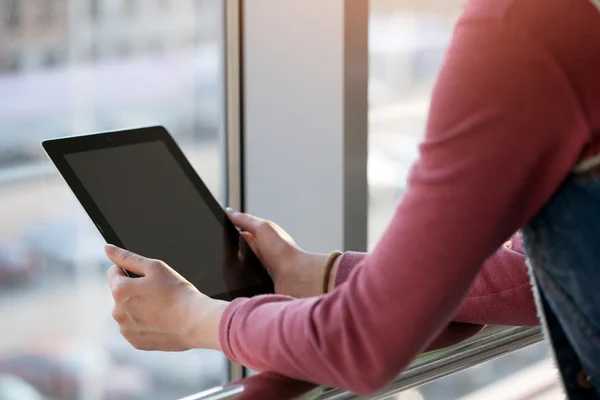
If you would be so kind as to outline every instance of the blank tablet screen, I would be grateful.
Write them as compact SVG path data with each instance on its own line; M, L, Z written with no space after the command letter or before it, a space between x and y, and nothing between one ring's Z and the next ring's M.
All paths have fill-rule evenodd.
M224 279L223 270L232 252L238 253L237 244L232 244L221 223L215 216L168 148L163 141L152 141L66 154L64 158L94 202L125 248L147 257L163 260L198 288L203 293L212 296L260 284L259 279L251 274L245 275L243 280L237 279L234 287Z

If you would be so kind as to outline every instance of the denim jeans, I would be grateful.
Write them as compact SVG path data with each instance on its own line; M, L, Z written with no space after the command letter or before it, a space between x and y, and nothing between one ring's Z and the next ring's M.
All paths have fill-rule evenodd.
M522 230L523 238L529 261L531 274L539 312L561 374L564 387L569 399L600 399L600 166L585 172L571 174L544 207Z

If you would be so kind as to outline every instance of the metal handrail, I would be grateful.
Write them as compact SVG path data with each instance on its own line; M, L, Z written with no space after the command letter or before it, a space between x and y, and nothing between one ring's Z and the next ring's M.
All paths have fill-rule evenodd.
M221 386L179 399L180 400L225 400L234 399L238 395L244 391L244 387L241 385L234 385L225 387Z
M517 327L509 328L494 327L487 329L481 334L466 342L419 358L394 382L379 393L366 397L361 397L348 392L337 389L328 391L316 399L320 400L342 400L357 399L382 400L406 390L420 386L477 365L536 343L544 339L540 327L532 328Z
M544 339L540 327L533 328L517 327L488 327L483 332L464 342L448 348L423 355L413 362L405 372L394 382L378 393L371 396L359 396L343 390L311 387L305 383L297 382L301 387L303 394L295 400L348 400L352 399L371 400L382 400L406 390L420 386L477 365L536 343ZM264 373L247 379L255 379L253 383L248 385L248 390L231 394L232 397L220 397L217 399L249 399L258 398L250 393L259 386L256 381ZM280 388L288 388L295 382L282 377L282 381L278 382ZM264 378L263 386L276 384L272 376ZM212 400L212 397L190 397L180 400ZM244 384L245 380L234 384L245 389ZM265 390L277 390L274 386Z

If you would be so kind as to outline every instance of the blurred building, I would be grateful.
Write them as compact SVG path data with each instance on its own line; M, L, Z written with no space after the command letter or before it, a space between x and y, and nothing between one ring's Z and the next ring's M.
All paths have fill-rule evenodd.
M201 39L213 39L218 26L222 23L220 14L214 12L217 8L209 4L209 0L0 0L0 71L30 70L55 66L67 62L74 63L127 57L193 46Z
M62 61L66 54L67 30L67 5L66 0L0 0L0 71L9 71L38 68L40 66L52 66Z
M152 52L160 52L167 48L172 49L177 47L192 46L197 42L197 33L198 19L195 11L196 1L189 0L71 0L68 7L69 19L69 31L73 33L69 38L69 54L72 61L80 61L127 57Z

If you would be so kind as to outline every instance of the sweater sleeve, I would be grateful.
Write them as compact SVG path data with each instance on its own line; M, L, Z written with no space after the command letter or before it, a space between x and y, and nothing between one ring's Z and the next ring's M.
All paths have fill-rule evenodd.
M536 309L530 285L530 280L525 262L525 256L520 234L516 232L510 241L500 247L484 264L452 319L453 322L460 322L481 325L533 326L539 323ZM342 257L335 280L336 287L347 281L353 271L367 255L367 253L348 252ZM444 330L438 339L444 343L455 344L448 338L443 338L447 333L456 338L455 332L450 333ZM461 328L451 327L456 330Z
M429 346L449 323L485 262L502 244L540 209L568 174L588 140L590 129L572 86L550 53L529 35L499 22L488 20L462 23L458 25L433 94L425 141L420 148L420 158L411 171L407 190L381 240L346 282L325 296L298 300L280 296L268 296L233 300L221 318L220 337L223 350L231 359L260 371L274 371L293 378L342 388L360 394L372 393L389 383L420 353ZM465 314L463 319L479 318Z
M340 261L335 279L335 288L347 281L354 270L363 260L367 255L367 253L353 252L345 252L340 260Z

